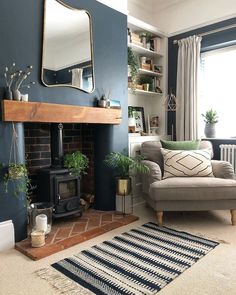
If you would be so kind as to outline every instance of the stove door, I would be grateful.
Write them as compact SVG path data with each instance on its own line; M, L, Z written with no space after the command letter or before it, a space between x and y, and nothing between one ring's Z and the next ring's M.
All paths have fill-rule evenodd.
M66 215L70 215L72 212L80 210L80 179L77 177L72 176L68 175L64 176L63 175L61 176L57 176L56 175L54 185L55 183L55 201L54 214Z

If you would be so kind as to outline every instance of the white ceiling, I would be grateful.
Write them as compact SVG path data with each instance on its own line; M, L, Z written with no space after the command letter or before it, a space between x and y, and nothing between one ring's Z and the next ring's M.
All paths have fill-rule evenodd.
M152 2L152 4L156 9L161 10L167 9L171 7L172 6L174 6L180 4L180 3L190 1L188 0L151 0Z

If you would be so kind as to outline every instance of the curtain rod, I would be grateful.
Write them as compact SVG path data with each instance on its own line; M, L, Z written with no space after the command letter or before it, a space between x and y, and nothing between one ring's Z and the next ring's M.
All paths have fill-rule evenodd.
M232 24L232 25L225 26L225 27L212 30L199 34L197 34L197 36L201 36L201 37L212 34L223 31L233 28L235 28L236 26L236 24ZM179 40L175 39L174 41L173 39L173 44L177 44Z

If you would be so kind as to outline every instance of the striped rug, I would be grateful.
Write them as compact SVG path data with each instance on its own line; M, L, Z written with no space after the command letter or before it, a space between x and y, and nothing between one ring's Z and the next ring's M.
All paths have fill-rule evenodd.
M52 268L44 269L37 271L38 275L49 282L60 291L64 294L81 294L138 295L148 295L156 294L166 285L218 245L216 242L183 232L164 227L159 227L155 224L150 222L122 234L82 252L72 257L64 259L56 263L52 264Z

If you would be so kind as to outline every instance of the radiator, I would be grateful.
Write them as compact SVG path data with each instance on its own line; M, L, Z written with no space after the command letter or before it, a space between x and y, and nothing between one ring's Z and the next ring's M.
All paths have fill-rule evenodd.
M236 170L236 145L230 144L221 144L220 147L220 159L224 161L227 161L231 163L234 169L234 173Z

